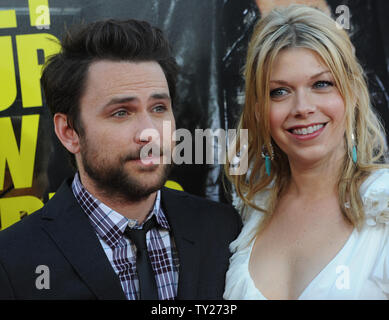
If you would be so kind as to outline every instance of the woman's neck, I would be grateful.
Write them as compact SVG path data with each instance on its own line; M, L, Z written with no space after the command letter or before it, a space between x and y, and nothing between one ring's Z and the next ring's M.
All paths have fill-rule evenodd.
M290 183L287 190L288 194L301 198L306 198L311 200L325 197L337 194L338 183L338 179L343 163L344 155L340 156L334 156L331 160L321 161L309 164L303 164L290 161L291 177Z

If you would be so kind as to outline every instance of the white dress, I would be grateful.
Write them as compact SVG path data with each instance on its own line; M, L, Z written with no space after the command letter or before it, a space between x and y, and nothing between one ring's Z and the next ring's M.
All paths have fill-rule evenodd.
M304 290L298 299L303 300L326 299L389 299L389 169L381 169L371 174L361 187L360 192L365 209L366 219L364 226L359 233L355 228L349 238L337 254L320 272ZM262 217L262 212L246 207L241 211L244 225L242 231L236 240L229 245L232 255L229 268L226 277L226 285L223 299L248 300L262 300L267 299L256 287L249 273L248 265L251 252L260 221ZM256 197L255 202L264 208L269 195L266 191Z

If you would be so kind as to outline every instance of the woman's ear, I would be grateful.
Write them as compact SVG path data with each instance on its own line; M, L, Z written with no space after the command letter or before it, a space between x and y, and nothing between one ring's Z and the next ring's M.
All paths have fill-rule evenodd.
M54 126L55 132L58 138L66 149L70 152L74 154L78 153L80 149L79 142L79 137L77 133L73 128L69 126L67 115L62 113L56 113L54 116Z

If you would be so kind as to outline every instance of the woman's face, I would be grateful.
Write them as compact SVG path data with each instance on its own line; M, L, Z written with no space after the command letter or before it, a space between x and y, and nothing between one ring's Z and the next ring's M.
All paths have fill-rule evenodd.
M270 78L270 125L272 138L287 155L291 164L304 165L312 165L319 162L335 161L344 155L345 105L329 69L320 57L314 51L304 48L289 48L281 51L275 59Z

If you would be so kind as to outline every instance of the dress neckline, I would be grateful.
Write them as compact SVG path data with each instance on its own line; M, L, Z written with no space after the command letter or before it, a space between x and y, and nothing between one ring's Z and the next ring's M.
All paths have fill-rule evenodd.
M357 231L357 230L354 226L353 230L343 245L333 258L321 269L311 281L304 289L296 300L301 300L301 299L306 293L313 284L318 281L319 277L335 262L350 245L354 236ZM252 277L251 276L249 269L249 262L250 260L253 247L256 240L256 236L251 243L249 250L247 261L246 260L247 273L249 280L250 284L256 291L264 300L269 300L268 298L264 296L259 288L257 288Z

